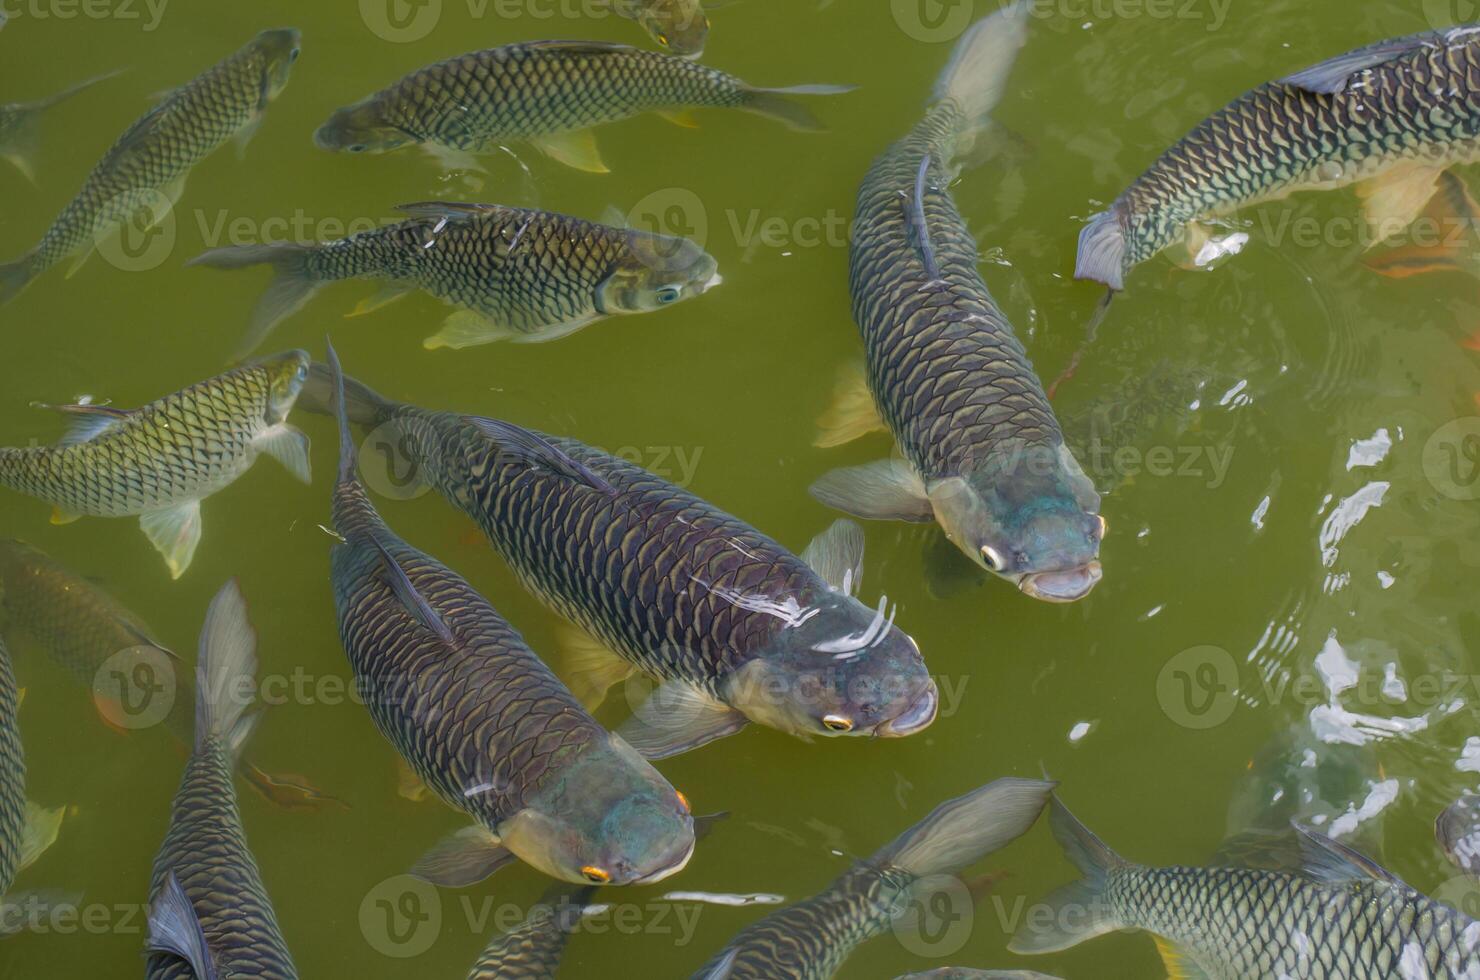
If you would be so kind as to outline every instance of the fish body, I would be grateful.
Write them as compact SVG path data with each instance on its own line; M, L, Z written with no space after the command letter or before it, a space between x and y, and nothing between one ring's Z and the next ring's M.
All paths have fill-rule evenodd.
M1066 446L1062 431L1026 352L977 271L978 248L948 190L960 160L991 125L989 117L1025 33L1026 9L1021 3L985 18L962 39L924 119L874 163L860 188L850 255L850 281L854 316L865 344L867 390L833 415L840 434L825 434L819 445L836 445L875 427L888 428L904 458L832 472L813 485L812 492L821 501L859 517L939 523L949 539L979 566L1016 584L1026 593L1048 601L1073 601L1086 595L1101 578L1099 495Z
M1129 270L1191 233L1188 252L1196 256L1206 236L1195 223L1304 190L1332 189L1358 183L1368 219L1378 239L1404 230L1432 196L1438 176L1451 166L1480 158L1480 81L1480 25L1467 25L1406 36L1361 48L1253 90L1212 115L1160 157L1118 197L1109 210L1094 217L1081 234L1076 275L1121 290Z
M10 161L29 181L36 182L35 163L40 119L47 110L119 73L112 72L90 78L48 97L31 102L0 104L0 157Z
M452 571L398 539L385 525L353 472L355 455L344 423L341 474L334 498L334 525L343 542L332 550L332 578L343 645L376 725L431 790L476 821L476 828L455 838L417 871L434 882L463 884L481 879L516 857L561 880L578 883L617 884L657 881L683 868L695 847L693 820L682 797L636 752L600 726L488 602Z
M676 55L689 58L698 58L703 54L711 24L705 12L702 0L616 0L615 9L619 15L638 22L660 46Z
M0 303L14 296L34 278L67 256L79 255L84 260L99 242L125 222L157 224L182 193L185 180L193 168L231 138L247 139L259 123L268 104L282 91L298 53L300 37L295 29L265 31L239 51L166 96L121 136L88 176L81 190L56 218L37 246L19 260L0 268Z
M491 940L468 976L468 980L555 980L567 941L586 913L586 905L596 890L590 885L575 892L567 886L559 886L547 893L519 926Z
M1043 904L1055 913L1048 925L1030 924L1019 931L1009 948L1019 953L1044 953L1065 949L1085 940L1117 929L1142 929L1156 934L1172 975L1238 980L1302 977L1311 980L1375 980L1397 976L1457 980L1480 972L1480 924L1445 904L1431 900L1354 851L1310 831L1298 830L1305 867L1287 871L1225 867L1145 867L1121 859L1055 801L1052 818L1055 835L1085 877L1048 897Z
M1019 837L1031 827L1048 800L1054 784L1035 780L1002 779L944 804L889 845L843 874L825 892L769 915L742 931L694 975L694 979L763 980L781 975L796 980L827 980L861 944L894 928L902 912L919 899L914 889L921 881L955 874Z
M207 980L237 976L276 980L296 980L298 973L287 948L242 825L233 780L237 757L254 729L257 716L248 712L256 679L256 638L238 587L229 582L212 602L202 635L198 670L195 743L173 805L169 830L154 863L150 891L147 980Z
M7 895L21 865L22 845L26 820L25 780L26 772L23 747L17 722L19 700L18 691L8 650L0 636L0 899Z
M930 971L902 976L896 980L1059 980L1039 972L1013 970L1009 971L983 970L964 968L947 967Z
M1480 875L1480 795L1466 793L1443 811L1436 821L1435 832L1437 841L1447 857L1454 866L1471 875Z
M496 341L541 342L560 337L606 316L653 311L701 294L719 281L717 262L700 247L686 239L603 225L550 212L488 205L437 202L403 207L413 218L336 241L307 245L286 244L222 248L199 257L192 263L231 269L265 262L278 274L253 317L247 348L255 348L277 323L304 305L322 284L347 279L380 280L389 294L419 288L460 309L425 346L459 348Z
M57 508L54 521L64 523L81 516L108 517L136 516L177 579L188 568L200 536L200 501L225 488L247 471L262 452L275 456L305 483L309 480L308 438L285 422L308 372L308 354L296 350L231 370L138 409L124 410L91 405L65 406L60 410L74 419L74 428L59 445L0 449L0 485L49 502Z
M695 108L736 108L772 116L800 130L821 128L810 112L786 96L794 94L829 94L847 90L837 86L808 86L779 90L755 88L724 72L682 59L623 45L589 41L540 41L507 45L463 55L415 71L389 87L335 113L316 133L315 140L322 149L354 153L381 153L413 145L456 154L488 153L514 140L531 141L557 160L587 171L607 172L586 129L652 111L680 114Z
M620 732L653 759L735 732L749 720L799 734L906 735L925 728L934 718L939 696L913 640L851 595L864 545L857 525L836 528L817 563L834 569L826 576L749 525L633 464L570 439L544 435L503 422L395 403L353 383L347 404L355 423L393 432L423 480L476 521L528 589L583 630L599 649L584 652L599 665L583 671L582 695L597 699L634 669L660 681L664 705L645 732L625 728ZM305 404L323 402L317 390Z

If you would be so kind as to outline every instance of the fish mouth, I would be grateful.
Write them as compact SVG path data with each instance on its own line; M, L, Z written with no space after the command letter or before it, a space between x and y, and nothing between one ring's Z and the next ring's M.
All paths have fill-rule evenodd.
M1043 601L1058 603L1067 603L1084 599L1104 577L1100 561L1091 561L1079 567L1060 571L1032 573L1024 576L1019 583L1019 588L1024 594Z
M910 704L902 713L879 726L875 733L877 737L893 738L913 735L930 726L936 719L939 707L938 690L933 680L929 687Z
M697 840L691 839L685 852L674 862L668 866L633 880L630 884L637 885L651 884L667 878L683 870L689 862L695 852Z
M724 280L722 275L717 271L703 286L703 291L707 291L716 287L722 284Z

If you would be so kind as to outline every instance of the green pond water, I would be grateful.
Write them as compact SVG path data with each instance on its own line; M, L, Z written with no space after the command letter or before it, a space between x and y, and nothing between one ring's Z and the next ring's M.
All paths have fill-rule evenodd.
M572 938L562 977L684 977L772 905L718 903L741 895L788 903L811 895L942 802L999 776L1051 773L1077 814L1123 855L1152 864L1207 863L1228 831L1296 816L1350 836L1422 891L1474 902L1432 841L1434 815L1475 783L1475 578L1480 565L1479 354L1461 345L1480 328L1480 285L1462 274L1388 280L1363 267L1354 194L1297 195L1244 214L1245 251L1213 272L1183 271L1163 256L1140 267L1055 407L1106 497L1105 581L1080 604L1047 606L993 580L937 599L925 587L933 528L870 524L863 599L887 593L943 686L943 715L926 733L900 741L799 741L755 728L659 766L700 812L729 811L684 872L655 886L601 894L615 909ZM726 277L722 288L654 315L605 321L555 344L424 352L446 308L421 294L357 320L344 317L373 285L333 285L276 333L270 347L321 350L330 333L348 370L397 399L499 416L626 454L799 550L836 517L805 494L820 473L887 455L883 436L828 451L811 446L839 368L861 354L848 300L846 222L868 163L915 121L971 5L922 0L748 0L717 10L705 61L761 85L857 82L858 92L811 102L830 131L800 134L746 113L707 111L693 130L648 115L599 132L611 175L578 174L523 146L481 175L447 175L419 152L364 159L318 151L310 136L331 111L443 56L517 40L567 36L649 44L637 25L575 0L395 5L397 30L379 2L247 3L5 0L11 19L0 35L0 102L36 99L102 70L129 69L46 117L35 185L0 165L0 252L16 256L36 241L102 153L159 91L184 82L267 27L300 27L304 55L242 159L228 146L195 170L172 223L120 262L96 257L71 280L55 268L0 313L0 445L56 438L57 421L28 405L91 396L133 406L220 371L267 276L183 267L207 246L326 236L393 218L395 204L440 198L534 205L598 220L610 206L702 239ZM416 906L385 885L463 818L399 794L395 753L348 697L328 578L331 425L299 413L314 442L315 484L299 485L270 459L204 505L204 541L186 577L175 583L132 519L51 526L42 502L0 494L0 537L23 537L111 591L177 649L191 652L210 596L235 575L251 603L274 701L253 745L263 767L303 774L348 806L287 813L241 787L241 813L288 943L304 977L463 977L491 934L534 902L550 883L523 865ZM1100 290L1071 278L1078 228L1194 123L1251 86L1368 42L1475 17L1468 2L1045 1L997 116L1013 133L1008 153L964 175L953 191L981 246L984 274L1046 380L1069 363ZM142 973L142 904L184 758L163 729L120 735L102 725L83 691L33 643L14 640L31 798L73 809L56 844L16 886L82 890L90 922L0 943L0 978L127 977ZM1074 875L1044 825L975 870L1007 872L960 925L864 946L838 975L875 979L947 965L1032 968L1075 979L1164 976L1149 937L1122 933L1031 962L1005 950L1030 905ZM471 580L554 663L561 623L523 590L465 518L434 496L378 502L394 530ZM626 715L618 697L598 717L614 726Z

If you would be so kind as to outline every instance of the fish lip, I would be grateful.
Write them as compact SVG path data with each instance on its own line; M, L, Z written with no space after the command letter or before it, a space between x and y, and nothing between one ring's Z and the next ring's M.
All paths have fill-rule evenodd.
M692 838L687 849L680 859L667 867L631 881L631 885L642 885L655 883L665 879L683 870L689 862L695 852L697 842L697 838Z
M876 732L877 737L893 738L913 735L929 727L936 719L939 708L939 696L937 686L932 682L929 687L908 706L902 713L879 726Z
M1071 569L1025 574L1019 581L1019 588L1024 594L1046 602L1069 603L1085 598L1103 578L1102 564L1097 560L1093 560L1085 564Z

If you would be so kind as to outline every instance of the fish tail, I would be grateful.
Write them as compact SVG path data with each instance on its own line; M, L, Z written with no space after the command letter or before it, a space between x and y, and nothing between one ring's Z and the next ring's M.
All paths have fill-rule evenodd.
M744 90L742 106L745 110L779 120L793 130L814 132L823 131L825 127L812 111L791 97L801 95L831 95L842 94L855 90L855 85L802 85L784 88L759 88L749 87Z
M398 406L354 378L341 376L337 378L332 364L316 362L311 365L309 377L301 391L296 405L316 414L338 416L341 407L340 396L342 390L342 409L351 424L366 427L374 427L389 418Z
M264 264L273 267L274 277L253 311L246 336L232 359L242 360L257 350L278 324L304 307L322 284L311 275L306 260L315 247L293 243L274 243L264 245L230 246L209 250L186 264L233 270Z
M0 306L7 304L23 292L38 273L31 255L29 254L11 263L0 264Z
M1050 894L1040 904L1054 914L1034 917L1034 921L1020 928L1008 946L1011 951L1022 954L1038 954L1060 951L1123 926L1110 910L1106 895L1110 872L1132 867L1076 819L1058 799L1054 798L1051 805L1050 823L1055 837L1069 859L1082 872L1080 879Z
M1020 49L1024 46L1027 36L1029 4L1024 0L1015 3L981 19L963 35L958 42L949 62L937 81L934 96L936 103L951 101L961 108L963 119L957 155L965 155L977 134L990 127L992 113L1004 94L1008 77Z
M210 605L200 639L197 673L195 748L198 752L209 739L222 738L232 758L237 758L251 734L260 715L247 712L253 702L250 692L254 689L257 664L255 631L248 619L245 600L236 581L231 579L217 594Z
M45 98L16 108L9 134L0 144L0 156L12 163L32 183L36 183L35 160L39 142L40 120L45 111L101 82L121 74L125 69L119 69L92 77Z
M1079 241L1075 277L1079 279L1099 281L1114 291L1123 290L1127 247L1126 233L1121 221L1118 206L1094 215L1082 231Z
M1007 845L1031 828L1051 796L1055 783L1005 777L958 798L941 804L924 819L875 855L875 862L891 864L918 877L953 874Z

